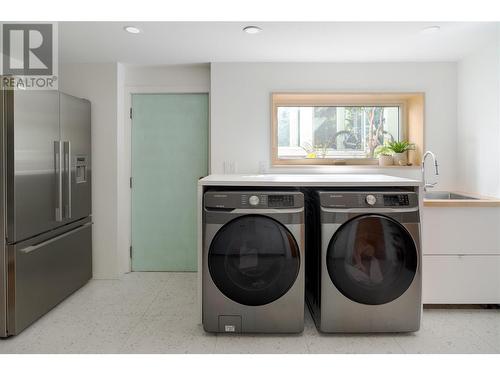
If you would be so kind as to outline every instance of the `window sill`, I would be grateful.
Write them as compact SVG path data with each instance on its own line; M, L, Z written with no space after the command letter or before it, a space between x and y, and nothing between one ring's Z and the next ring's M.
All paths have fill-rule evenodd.
M335 164L330 164L292 164L279 164L273 165L269 168L286 169L333 169L339 169L343 168L348 169L381 169L379 170L388 169L399 169L403 170L416 169L421 169L421 166L416 165L404 166L393 165L391 166L381 166L377 164Z
M272 167L299 167L297 168L306 167L338 167L343 166L356 167L393 168L420 167L420 163L413 163L409 166L402 166L396 165L380 166L378 158L346 158L344 159L338 158L279 158L271 161Z

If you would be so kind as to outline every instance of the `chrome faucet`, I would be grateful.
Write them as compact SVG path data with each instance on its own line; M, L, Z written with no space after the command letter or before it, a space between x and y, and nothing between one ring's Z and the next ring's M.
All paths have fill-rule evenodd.
M430 151L426 151L423 156L422 163L422 177L424 185L424 193L429 188L433 188L437 183L438 182L427 183L425 177L425 163L426 157L430 155L432 158L434 162L435 170L435 176L439 175L438 164L436 157L434 153Z

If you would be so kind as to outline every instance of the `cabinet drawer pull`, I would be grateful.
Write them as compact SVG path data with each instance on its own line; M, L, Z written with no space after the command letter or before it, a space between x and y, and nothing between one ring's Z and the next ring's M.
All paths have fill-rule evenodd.
M85 224L65 233L37 244L29 246L19 251L26 254L32 252L45 246L49 244L57 241L63 238L73 234L82 230L91 225L93 224L91 223L87 223Z

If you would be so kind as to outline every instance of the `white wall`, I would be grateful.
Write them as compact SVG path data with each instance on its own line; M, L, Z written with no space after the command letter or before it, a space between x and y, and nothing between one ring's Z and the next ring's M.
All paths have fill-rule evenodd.
M212 63L211 68L211 173L223 173L224 161L235 161L238 173L258 173L261 160L268 168L270 164L270 93L274 91L337 91L344 92L355 91L396 92L426 92L425 139L425 148L433 151L437 154L441 168L439 180L439 189L456 189L456 102L457 70L456 63ZM307 172L380 172L380 170L343 167L336 166L324 168L302 168ZM399 175L419 176L418 169L384 169L384 173ZM273 172L296 172L297 168L278 167L269 170Z
M500 30L498 38L484 48L472 55L466 57L458 63L458 137L457 141L459 172L459 184L466 191L476 192L485 195L500 196L500 116L499 112L500 104Z
M118 102L117 89L119 66L113 62L108 64L61 64L59 68L59 88L63 92L90 100L91 104L92 138L92 198L93 232L93 272L94 278L105 279L118 277L117 268L117 224L118 220L117 191L117 106Z
M210 68L209 64L192 64L188 65L176 65L154 66L126 66L125 85L129 87L158 87L167 88L174 91L181 90L188 90L191 88L197 90L201 87L208 91L210 86Z
M125 103L123 99L123 93L125 89L125 81L126 69L123 64L118 64L117 69L117 85L116 89L117 95L117 158L118 162L117 171L117 203L118 207L117 224L117 273L122 274L128 272L129 268L130 246L130 220L128 219L130 215L130 191L129 187L130 169L129 161L124 156L130 152L127 150L128 140L126 131L125 133L126 115Z

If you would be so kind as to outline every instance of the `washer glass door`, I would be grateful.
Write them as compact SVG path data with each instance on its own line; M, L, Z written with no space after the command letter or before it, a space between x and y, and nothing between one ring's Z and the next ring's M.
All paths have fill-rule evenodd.
M417 271L417 265L418 259L416 246L409 232L399 223L393 219L382 215L370 215L358 216L346 222L335 232L328 246L326 258L327 267L330 278L339 291L348 298L356 302L371 305L377 305L387 303L401 296L410 286Z
M232 300L241 304L252 306L264 305L276 300L282 296L291 288L297 277L300 266L299 246L293 236L285 226L270 217L259 215L245 215L230 221L219 230L211 243L208 255L209 272L215 284L224 295Z

